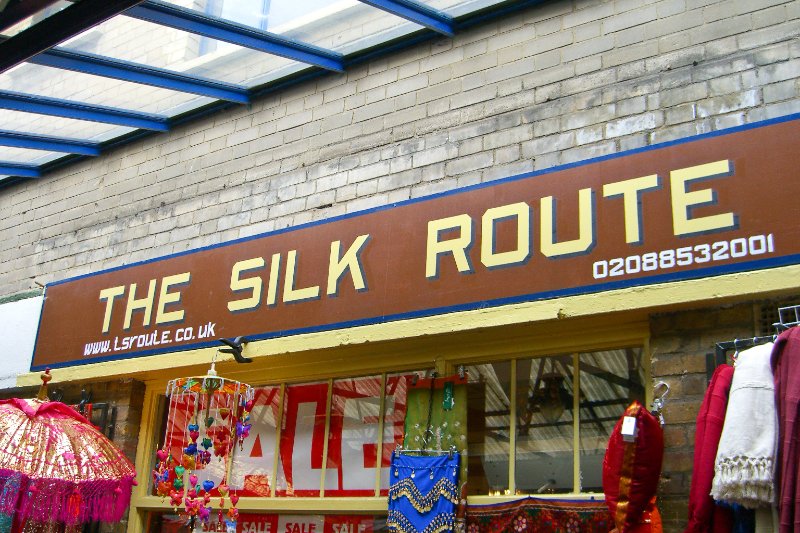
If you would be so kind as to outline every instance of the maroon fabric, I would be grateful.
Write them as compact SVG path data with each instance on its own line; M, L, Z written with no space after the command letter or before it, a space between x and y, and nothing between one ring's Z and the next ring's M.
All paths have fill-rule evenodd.
M779 496L778 507L780 518L780 529L782 533L800 531L800 478L797 473L800 468L800 421L798 421L798 406L800 406L800 327L794 327L782 333L778 338L773 349L771 363L775 381L775 395L779 428L779 444L775 478Z
M636 400L623 413L611 434L602 467L602 482L606 503L619 531L625 533L635 530L642 520L643 513L652 509L652 503L657 491L663 457L663 431L658 420ZM622 421L627 416L636 417L637 434L634 442L625 442L621 432Z
M695 436L694 462L689 499L689 520L684 533L707 533L713 531L726 531L726 529L717 529L717 525L728 526L732 523L731 519L725 520L726 515L730 515L729 509L716 505L710 494L714 473L714 465L725 416L734 368L728 365L721 365L715 370L697 416Z

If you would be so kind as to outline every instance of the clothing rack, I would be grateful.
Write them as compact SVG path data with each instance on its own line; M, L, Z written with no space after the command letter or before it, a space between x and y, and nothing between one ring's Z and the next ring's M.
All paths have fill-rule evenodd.
M736 352L776 340L778 333L795 326L800 325L800 305L794 305L792 306L782 307L778 309L778 322L772 324L776 331L774 335L759 336L755 336L751 338L735 339L731 341L718 342L715 346L715 353L706 353L707 380L710 380L716 367L727 363L728 359L727 354L732 350Z
M457 453L457 449L453 444L447 450L437 449L415 449L403 448L402 445L398 445L395 449L394 452L400 455L407 454L417 454L424 455L428 454L433 455L442 455L446 454L450 457Z

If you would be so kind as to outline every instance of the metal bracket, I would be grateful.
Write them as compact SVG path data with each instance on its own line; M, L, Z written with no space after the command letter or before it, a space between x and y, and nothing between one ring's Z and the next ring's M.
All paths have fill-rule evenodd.
M235 360L239 363L251 363L253 359L242 356L243 347L249 342L247 338L241 336L234 339L235 340L230 340L223 338L217 339L222 343L228 346L230 348L220 348L218 352L232 354Z

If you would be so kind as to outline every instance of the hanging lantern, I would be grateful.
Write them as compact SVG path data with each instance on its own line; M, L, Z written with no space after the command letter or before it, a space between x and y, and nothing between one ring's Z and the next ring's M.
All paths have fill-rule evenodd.
M169 411L163 447L156 452L157 464L153 472L153 479L157 494L163 498L170 497L170 503L177 511L179 506L192 523L197 519L207 523L212 519L212 497L219 497L217 518L228 530L235 529L238 512L236 505L239 496L227 485L236 449L242 449L244 440L250 435L250 411L253 405L254 389L246 384L218 377L213 361L206 376L173 379L168 383L166 393L169 400ZM224 513L226 497L231 507Z

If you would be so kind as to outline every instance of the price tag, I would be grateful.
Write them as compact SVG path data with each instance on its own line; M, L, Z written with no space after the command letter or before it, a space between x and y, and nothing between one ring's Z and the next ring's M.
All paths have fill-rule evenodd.
M621 433L625 442L634 442L636 438L637 432L636 417L624 416L621 429Z

